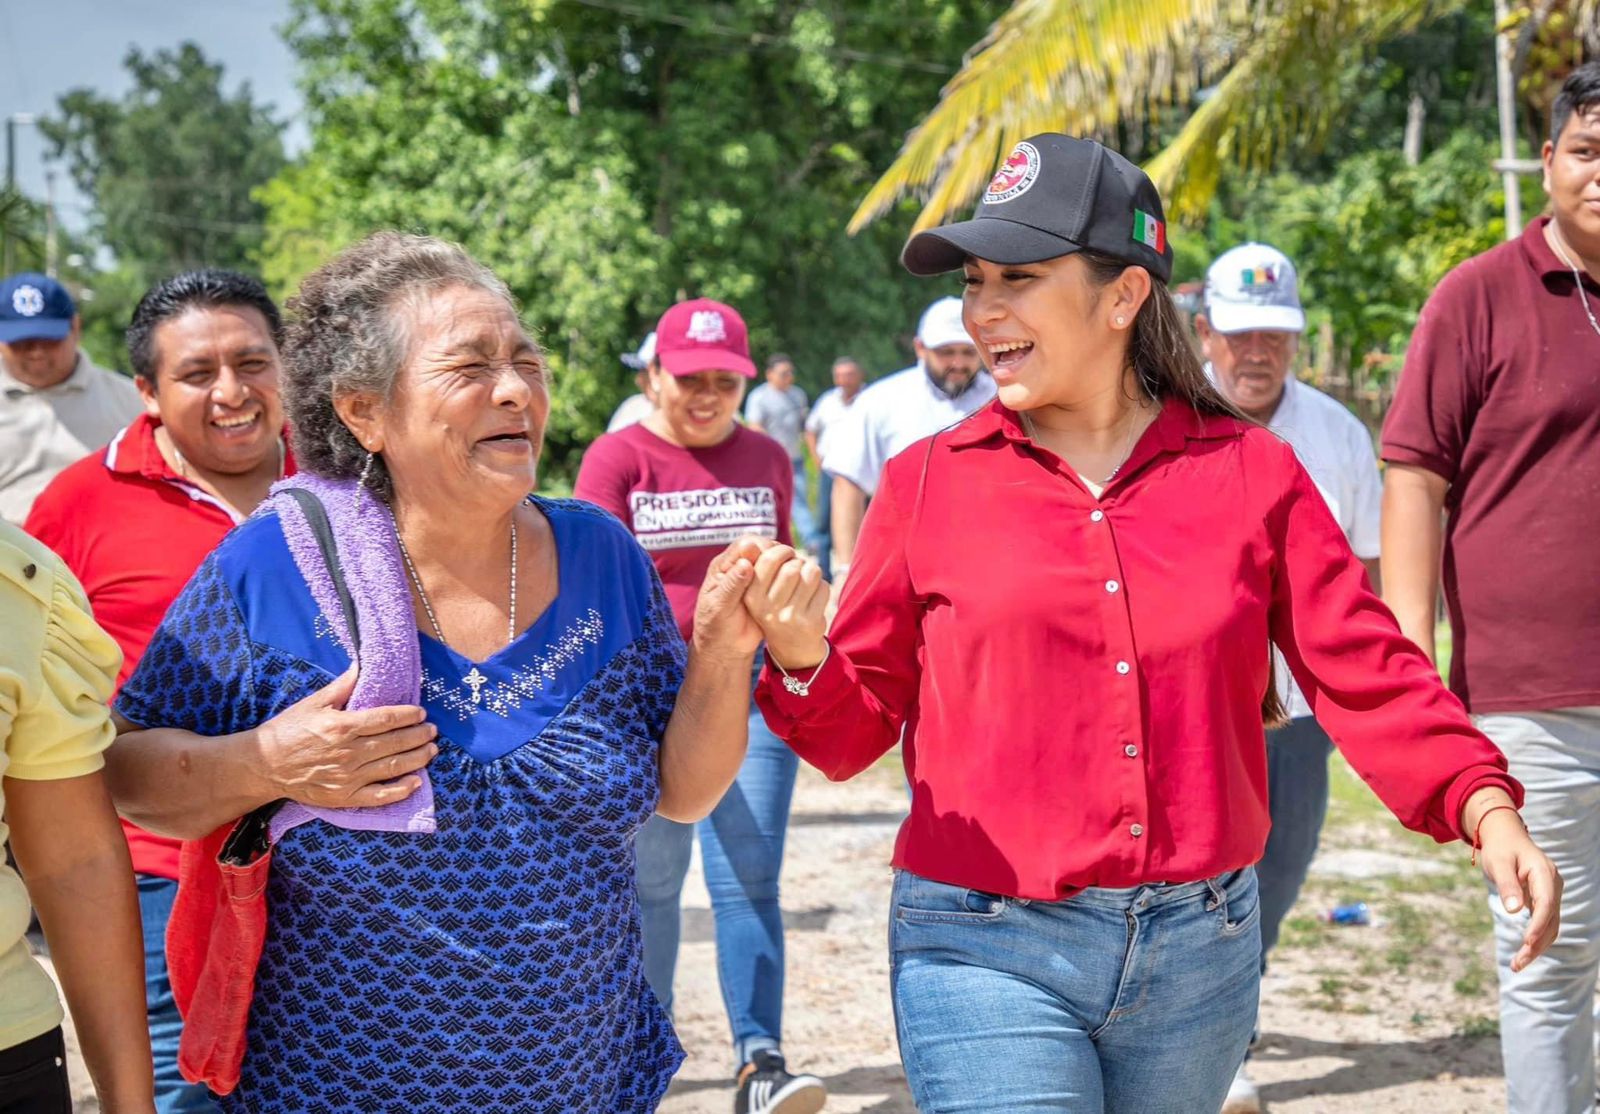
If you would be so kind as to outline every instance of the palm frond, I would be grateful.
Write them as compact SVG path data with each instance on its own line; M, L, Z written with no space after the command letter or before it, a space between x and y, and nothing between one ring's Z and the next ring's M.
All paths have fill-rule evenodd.
M864 199L852 219L849 231L856 232L908 193L924 193L928 199L917 228L935 224L976 195L1005 151L1026 135L1049 129L1092 135L1108 127L1141 101L1187 98L1207 73L1196 44L1225 14L1242 15L1247 0L1017 0L969 55L960 73L944 88L939 103L908 137L898 157Z
M849 226L854 233L909 193L926 200L914 231L940 223L975 197L1012 143L1039 130L1105 136L1114 125L1146 122L1165 105L1189 105L1199 87L1219 77L1169 146L1153 159L1149 169L1175 217L1204 211L1228 162L1264 170L1291 144L1315 140L1338 119L1340 78L1348 66L1382 42L1463 5L1466 0L1016 0L945 89L940 102L910 135L899 156L862 201Z

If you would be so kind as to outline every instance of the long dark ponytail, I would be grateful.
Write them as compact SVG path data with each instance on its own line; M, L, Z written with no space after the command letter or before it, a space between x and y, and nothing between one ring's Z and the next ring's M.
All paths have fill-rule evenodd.
M1141 394L1151 400L1181 399L1199 413L1231 417L1248 424L1258 424L1233 405L1210 380L1194 347L1187 324L1164 282L1152 275L1152 291L1135 318L1128 349L1128 361ZM1126 261L1085 250L1078 255L1085 264L1091 284L1098 288L1109 285L1129 268ZM1289 719L1276 685L1276 662L1269 654L1269 677L1260 709L1266 727L1280 726Z

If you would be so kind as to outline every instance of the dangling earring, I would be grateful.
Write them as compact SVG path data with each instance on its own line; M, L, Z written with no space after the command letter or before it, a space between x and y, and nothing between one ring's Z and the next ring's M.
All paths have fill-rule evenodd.
M358 480L358 487L365 488L368 486L368 481L374 462L374 452L368 451L361 471Z

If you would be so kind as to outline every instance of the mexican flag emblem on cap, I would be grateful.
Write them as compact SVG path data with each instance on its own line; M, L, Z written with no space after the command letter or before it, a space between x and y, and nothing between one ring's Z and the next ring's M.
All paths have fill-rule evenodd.
M1165 226L1164 222L1141 210L1136 210L1134 214L1133 237L1134 241L1145 245L1159 253L1165 250L1166 243Z

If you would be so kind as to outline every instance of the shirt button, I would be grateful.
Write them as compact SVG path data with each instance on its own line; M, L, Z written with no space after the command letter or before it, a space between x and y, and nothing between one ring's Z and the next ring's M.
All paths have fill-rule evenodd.
M1101 522L1104 518L1104 512L1100 510L1095 510L1090 514L1091 521L1096 523Z
M1136 757L1138 754L1138 749L1136 745L1132 744L1127 744L1124 749L1124 753L1129 757Z
M1131 667L1129 663L1125 661L1118 661L1115 667L1118 674L1122 675L1126 675L1130 673Z
M1142 836L1144 829L1142 825L1138 823L1135 823L1130 826L1129 831L1132 836L1136 838Z
M1119 587L1118 581L1114 580L1108 580L1105 584L1105 588L1108 593L1115 593Z

